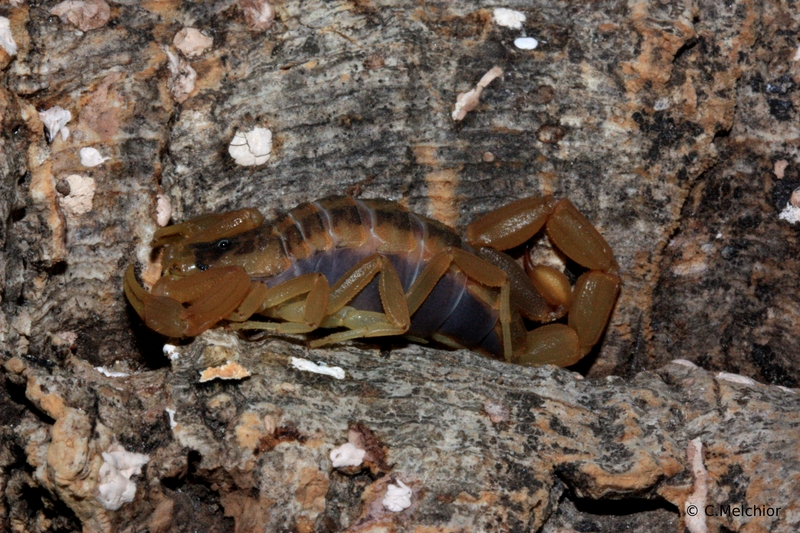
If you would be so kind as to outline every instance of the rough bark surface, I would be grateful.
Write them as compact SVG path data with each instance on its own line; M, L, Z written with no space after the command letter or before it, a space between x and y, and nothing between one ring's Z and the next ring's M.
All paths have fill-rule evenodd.
M13 57L0 47L0 290L0 421L0 529L19 531L548 531L703 530L685 511L706 485L708 505L782 508L776 516L708 516L708 531L796 531L800 525L800 427L797 389L800 382L800 226L778 218L800 183L797 128L800 12L787 2L509 2L392 2L134 1L57 3L21 0L0 6L18 48ZM256 206L267 215L337 192L392 199L457 228L514 198L546 193L567 197L605 234L622 268L623 290L604 340L574 370L520 369L469 354L388 342L306 351L301 340L246 343L223 331L208 332L169 358L161 352L165 340L144 328L121 295L121 275L130 262L151 277L155 269L148 245L156 227L158 196L170 201L174 222L214 210ZM134 481L135 499L113 511L101 506L99 492L114 445L150 458ZM269 127L274 139L269 161L259 167L238 167L227 153L234 133ZM461 122L451 117L457 99L496 65L503 70ZM365 467L333 469L328 453L348 440L369 451ZM49 140L39 113L56 105L72 112L68 136ZM214 42L207 50L185 58L172 40L185 27L196 27ZM293 355L344 367L344 381L295 370L287 362ZM399 481L412 488L411 508L393 514L381 504L389 484ZM199 371L233 361L251 374L246 379L201 382ZM521 29L506 28L493 18L494 7L512 8L527 15ZM706 474L693 472L687 449L696 438L702 442ZM82 166L79 151L91 146L110 159L95 168ZM513 42L525 34L541 41L536 50L521 50ZM129 375L111 378L96 369L103 366ZM88 206L77 185L94 190Z

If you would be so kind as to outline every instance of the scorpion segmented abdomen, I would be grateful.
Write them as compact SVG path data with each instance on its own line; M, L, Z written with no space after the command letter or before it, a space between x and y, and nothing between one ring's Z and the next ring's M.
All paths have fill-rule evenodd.
M412 251L420 244L415 237L412 227L411 215L402 205L383 200L365 200L360 202L369 212L371 219L371 232L378 241L376 251L383 254L404 253Z
M273 232L283 240L287 254L295 260L302 260L317 253L331 249L334 244L333 239L326 226L323 214L318 206L312 203L303 203L288 212L278 216L273 222Z
M332 245L341 248L358 248L364 245L368 238L368 229L365 225L358 205L352 197L328 197L314 203L324 221L327 233L331 236L333 241Z

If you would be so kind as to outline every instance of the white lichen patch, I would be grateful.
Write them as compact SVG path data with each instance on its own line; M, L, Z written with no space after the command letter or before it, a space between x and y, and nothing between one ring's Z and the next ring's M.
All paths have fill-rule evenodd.
M719 372L716 376L716 378L731 382L736 383L747 385L755 385L757 382L751 378L737 374L725 372Z
M788 205L783 209L779 215L779 219L784 220L791 224L795 224L800 222L800 207L796 207L790 204L786 204Z
M128 452L120 445L112 445L107 452L102 453L104 462L99 471L99 479L97 499L106 510L117 510L125 504L134 500L137 485L129 479L134 475L141 473L141 467L147 463L150 459L148 455Z
M783 179L785 171L788 166L788 161L783 159L775 162L773 167L773 171L777 179Z
M72 116L70 111L62 108L59 106L55 106L43 111L39 111L39 117L47 131L47 138L48 142L52 142L61 129L71 120Z
M660 98L654 103L653 108L656 111L665 111L671 107L671 100L665 97L664 98Z
M382 501L382 505L388 510L394 512L400 512L410 507L411 503L412 490L401 481L397 480L398 485L389 484L384 498Z
M459 94L452 114L453 121L459 121L463 119L469 111L473 110L478 104L480 96L484 88L495 79L503 74L501 67L494 67L485 74L478 83L475 89Z
M97 149L92 147L84 147L79 151L80 156L80 160L81 164L85 167L93 167L98 166L110 158L108 157L103 157Z
M670 269L675 276L691 276L700 274L708 270L708 264L700 259L677 264Z
M702 452L702 442L698 437L688 443L687 450L687 458L691 468L694 478L693 491L687 498L684 505L684 510L685 514L684 518L687 529L692 533L708 533L705 510L708 493L708 473L704 466Z
M187 27L178 32L173 39L173 43L178 50L186 57L195 57L199 56L213 45L213 39L203 34L195 28Z
M269 0L238 0L238 3L245 17L247 24L252 31L264 31L271 27L275 17L275 10Z
M522 29L524 23L526 19L526 15L518 11L506 8L495 8L493 14L493 19L496 24L513 29Z
M5 17L0 17L0 45L10 57L16 55L17 51L17 45L13 37L10 26L10 20Z
M697 365L690 361L685 359L676 359L671 361L673 363L692 368L697 368Z
M103 366L95 367L98 372L108 377L126 377L130 374L124 372L112 371Z
M68 0L58 4L50 10L51 14L58 16L62 22L69 23L73 25L82 31L88 31L102 27L110 20L110 6L103 0Z
M168 224L172 214L171 204L168 197L162 194L157 195L156 214L156 221L159 227L163 227Z
M68 215L78 216L91 211L93 198L96 186L93 178L86 177L75 174L66 177L70 190L69 194L59 199L60 206Z
M800 61L800 45L799 45L793 57L793 60L796 61Z
M244 133L237 131L231 141L228 149L229 153L236 163L242 166L254 166L261 165L267 162L270 158L272 146L272 133L268 128L256 127L249 131Z
M334 468L350 467L358 466L362 464L366 451L348 442L339 447L332 450L329 457Z
M168 66L170 73L170 77L168 81L168 88L174 100L179 103L186 101L194 90L197 77L196 71L187 62L171 52L167 50L168 62Z
M483 405L483 411L488 415L491 422L495 424L508 421L510 417L510 410L503 404L487 398Z
M52 334L52 340L54 344L61 346L73 346L77 341L78 336L76 332L70 331L59 331Z
M169 420L170 428L174 430L177 425L177 423L175 420L176 410L174 409L169 408L165 408L165 412L168 414Z
M800 222L800 207L796 207L789 203L781 212L779 215L779 219L784 220L791 224L795 224Z
M175 345L169 344L165 344L162 349L163 354L173 361L178 359L180 355L179 348Z
M530 37L521 37L514 40L514 45L518 48L524 50L532 50L537 48L539 43L537 39Z
M239 380L250 376L251 372L235 361L229 361L222 365L208 368L200 372L200 377L199 382L202 383L216 379L227 380Z
M323 363L319 364L316 364L306 359L293 357L290 360L291 366L299 370L331 376L337 379L345 379L345 371L339 367L330 367Z

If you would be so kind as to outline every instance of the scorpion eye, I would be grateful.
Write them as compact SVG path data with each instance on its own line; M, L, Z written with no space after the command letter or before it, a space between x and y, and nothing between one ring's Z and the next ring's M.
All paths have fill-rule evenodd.
M230 246L231 242L227 239L222 239L217 242L217 247L222 250L227 250Z

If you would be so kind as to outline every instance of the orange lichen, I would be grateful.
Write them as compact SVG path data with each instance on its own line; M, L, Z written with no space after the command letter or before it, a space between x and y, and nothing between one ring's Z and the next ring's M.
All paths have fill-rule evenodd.
M207 368L201 372L199 382L202 383L215 379L230 380L234 380L243 379L251 375L250 371L243 367L238 363L234 361L230 361L221 366Z

